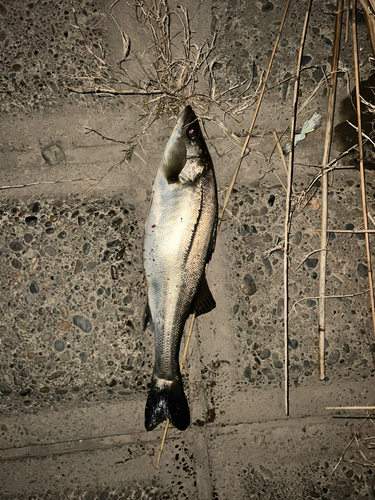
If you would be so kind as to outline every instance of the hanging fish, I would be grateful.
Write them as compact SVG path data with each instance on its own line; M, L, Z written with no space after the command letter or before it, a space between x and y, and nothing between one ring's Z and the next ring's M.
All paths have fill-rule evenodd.
M203 137L199 122L191 107L187 106L182 112L167 144L157 172L145 225L144 254L144 265L148 288L147 302L144 317L144 329L148 326L155 334L155 363L145 411L145 426L148 432L167 419L179 430L185 430L190 424L189 406L183 388L179 364L179 351L185 323L189 315L195 311L197 315L211 311L216 305L205 279L205 267L214 250L216 235L218 204L216 183L212 160Z

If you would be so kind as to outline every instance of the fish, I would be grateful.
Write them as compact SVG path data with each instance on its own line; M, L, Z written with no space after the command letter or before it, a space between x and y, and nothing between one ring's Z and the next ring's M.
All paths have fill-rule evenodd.
M155 362L145 409L145 429L150 432L167 418L179 430L185 430L190 424L190 410L183 386L179 363L179 350L186 320L193 312L197 316L208 312L215 308L216 304L206 280L205 269L212 256L215 247L218 213L217 186L213 164L198 119L190 105L186 106L180 114L162 156L153 186L149 208L146 216L143 254L147 288L147 298L143 319L143 329L151 328L155 339Z

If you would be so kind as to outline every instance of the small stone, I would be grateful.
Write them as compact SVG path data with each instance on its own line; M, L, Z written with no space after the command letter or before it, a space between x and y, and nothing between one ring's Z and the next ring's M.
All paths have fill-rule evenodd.
M52 361L48 363L47 362L46 368L49 372L53 372L55 369L55 365Z
M312 299L308 299L307 301L306 299L306 307L311 308L316 306L316 301Z
M22 264L18 259L14 258L15 259L12 259L11 263L14 268L18 269L22 269Z
M344 343L343 346L343 352L345 353L349 353L349 345L346 343Z
M43 334L42 339L43 341L47 341L50 340L52 335L50 334L52 333L47 332Z
M251 377L252 369L250 365L249 365L245 368L244 373L244 377L250 379Z
M88 333L91 331L92 327L91 323L88 318L87 318L82 315L75 315L73 318L73 324L82 330L83 332Z
M24 239L27 244L31 242L33 240L33 236L29 233L27 233L24 235Z
M239 226L238 231L241 236L244 236L250 232L250 226L248 224L244 223Z
M54 344L54 347L56 351L61 352L65 349L65 345L64 341L60 340L56 340Z
M284 236L284 231L285 231L284 227L279 225L276 225L271 228L272 233L278 236Z
M28 353L27 354L28 359L33 359L35 357L35 353L30 352Z
M58 370L51 374L48 378L50 380L54 380L64 375L65 375L66 371L60 370Z
M349 223L345 225L345 230L354 230L354 225L351 223Z
M272 353L272 361L275 367L276 368L281 369L283 367L283 363L281 362L277 353Z
M275 333L275 329L274 327L270 325L266 325L264 328L266 332L267 333L271 335Z
M64 319L65 317L65 320L68 316L68 312L67 309L63 306L61 306L60 309L61 313Z
M55 257L56 255L56 250L51 246L46 246L45 248L45 252L52 257Z
M44 329L44 324L42 323L38 323L37 328L37 330L40 334Z
M63 280L61 275L57 275L55 281L56 284L60 286L63 285Z
M103 263L107 262L110 256L110 252L109 250L105 250L103 255L103 259L102 257L101 262Z
M271 351L267 348L265 349L264 349L260 355L260 359L263 360L268 359L270 357L271 353Z
M316 267L318 263L318 259L316 258L307 258L305 261L306 266L311 269Z
M51 223L52 222L55 222L57 220L57 216L56 215L52 215L50 218Z
M40 392L44 394L49 393L50 389L47 387L42 387L41 389L40 387Z
M83 268L83 261L82 261L78 259L76 262L74 271L74 275L77 275L82 272Z
M17 346L17 345L16 341L11 338L4 338L2 344L9 349L14 350Z
M25 222L28 227L36 227L38 222L38 218L35 216L29 216L25 218Z
M46 234L47 234L49 235L54 234L55 230L54 228L50 227L46 229Z
M57 323L57 328L62 331L66 331L70 329L71 325L71 323L65 321L58 324Z
M6 384L1 384L0 387L0 392L5 395L10 395L12 392L12 390L10 386Z
M65 388L61 389L57 389L56 391L56 394L60 395L64 395L67 394L68 390L67 392L67 389L63 389Z
M266 368L262 369L262 372L270 381L275 379L276 377L274 373L269 368Z
M28 207L30 211L34 213L38 213L40 210L41 206L39 202L35 202L33 203Z
M69 361L71 359L71 355L69 350L67 350L62 354L61 359L64 361Z
M333 349L330 353L328 357L327 364L332 365L338 362L340 355L340 351L337 349Z
M270 260L267 258L261 257L262 262L264 266L266 276L269 277L271 277L273 273L273 269Z
M243 281L241 285L241 289L244 294L250 296L255 294L257 290L255 282L253 278L248 274L243 278Z
M31 293L34 294L38 294L39 292L39 287L37 283L33 280L30 284L30 286L29 288Z
M361 263L359 263L357 267L357 274L362 278L367 278L368 276L368 267L365 265Z
M90 262L88 263L86 268L88 272L92 271L97 266L96 262Z
M39 365L45 363L46 361L47 360L45 356L36 356L34 359L34 363L35 365Z
M297 340L295 339L289 339L289 342L288 343L293 350L296 350L297 349L299 344Z
M80 354L79 352L79 357L82 362L87 362L87 354L85 352L81 352Z
M15 240L9 244L9 248L13 251L15 252L19 252L22 251L23 247L23 245L19 242Z
M116 228L120 227L123 223L123 219L119 217L115 218L112 222L112 227Z
M83 244L82 250L84 255L88 255L90 251L91 247L90 243L87 242Z
M57 237L60 239L65 239L67 235L67 232L65 231L60 231L62 232L58 233Z
M274 195L270 195L269 199L268 200L268 204L271 208L274 205L275 197Z
M30 294L27 294L24 298L25 301L27 305L32 305L34 301L34 297Z
M312 58L312 57L308 55L303 55L301 61L301 65L302 67L305 66L311 62Z
M86 219L84 217L80 216L78 218L78 224L79 226L83 226L86 222Z
M261 465L260 464L260 469L263 474L271 479L273 479L273 475L272 471Z
M107 243L107 248L112 248L117 247L121 245L121 241L118 239L112 241Z
M27 387L29 388L26 388L20 391L19 394L22 397L24 397L30 394L31 392L31 388Z
M293 237L292 240L292 244L296 246L299 246L302 240L302 233L301 231L297 231Z

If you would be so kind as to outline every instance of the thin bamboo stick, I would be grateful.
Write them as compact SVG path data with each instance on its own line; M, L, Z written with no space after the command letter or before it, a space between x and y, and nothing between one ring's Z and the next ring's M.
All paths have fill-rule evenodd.
M368 221L366 197L365 174L363 156L362 131L360 100L360 80L358 58L358 47L356 25L356 0L353 0L352 9L353 48L355 71L356 93L356 102L358 126L359 152L360 175L361 179L361 187L363 211L364 229L368 231ZM375 334L375 305L373 287L370 245L369 235L366 231L365 238L369 285L373 327L374 336Z
M375 410L375 406L347 406L345 407L326 407L327 410Z
M337 230L327 229L327 232L336 233L341 233L360 234L366 233L370 234L375 233L375 230L368 230L370 229L364 230Z
M289 235L291 220L291 202L292 188L293 170L294 148L294 138L296 125L297 113L298 95L300 76L302 58L307 29L308 22L312 4L312 0L309 0L305 16L300 45L295 79L293 107L291 127L290 142L291 146L289 156L287 179L286 208L284 239L284 387L285 414L289 416L289 386L288 357L288 265Z
M325 333L325 285L326 281L327 239L328 203L328 173L324 171L322 177L322 210L321 233L321 242L320 246L322 250L320 258L319 305L319 378L322 381L325 377L325 362L324 355ZM326 122L326 129L322 167L328 164L330 155L336 94L337 77L337 73L340 45L342 16L343 0L337 0L334 39L332 59L332 69L330 81L330 89Z

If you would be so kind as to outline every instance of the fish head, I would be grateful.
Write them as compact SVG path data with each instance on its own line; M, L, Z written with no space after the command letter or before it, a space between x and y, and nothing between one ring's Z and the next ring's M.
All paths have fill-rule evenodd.
M183 180L184 175L180 175L186 164L193 161L196 165L195 171L201 173L210 157L199 123L198 119L191 107L192 106L186 106L179 116L177 122L164 150L163 159L161 167L163 174L169 184L176 183Z

